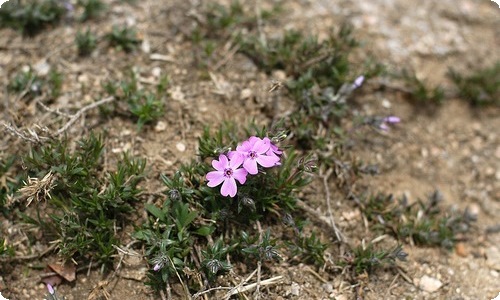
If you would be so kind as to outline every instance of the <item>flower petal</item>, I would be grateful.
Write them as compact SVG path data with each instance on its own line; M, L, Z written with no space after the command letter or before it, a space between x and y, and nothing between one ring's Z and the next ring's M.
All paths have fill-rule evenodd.
M227 196L234 197L236 194L237 190L237 186L234 178L230 177L231 178L226 178L223 183L221 189L221 193L223 196Z
M246 159L243 163L243 167L249 174L256 175L258 172L257 165L257 161L253 159Z
M246 182L246 178L248 174L248 172L244 169L241 168L236 170L233 173L233 178L235 178L240 184L244 184Z
M264 167L272 167L276 165L279 161L279 158L276 156L259 155L256 159L257 163Z
M219 171L223 171L228 165L228 159L225 154L221 154L219 155L219 159L218 161L214 159L212 162L212 166L217 170Z
M207 172L206 178L209 182L206 184L210 187L214 187L220 185L224 180L225 179L224 174L222 171L212 171L208 173Z
M257 140L259 141L256 141L252 148L253 152L254 151L258 154L262 154L268 151L270 147L270 143L266 143L266 142L262 140Z
M238 168L243 162L245 160L245 156L242 154L238 152L234 154L233 154L231 159L229 162L229 167L233 169L234 170Z

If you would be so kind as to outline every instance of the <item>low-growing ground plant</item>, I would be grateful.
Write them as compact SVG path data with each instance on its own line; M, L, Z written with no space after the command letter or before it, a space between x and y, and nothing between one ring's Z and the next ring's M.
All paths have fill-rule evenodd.
M93 52L97 45L97 36L88 29L84 32L80 31L78 31L75 38L75 42L77 46L79 56L87 56L89 55Z
M389 250L377 249L371 244L364 246L359 246L355 248L344 257L342 259L339 264L348 267L352 273L354 279L358 275L365 273L371 273L380 268L394 267L397 260L406 262L408 254L404 252L401 245L396 246L394 249Z
M59 254L64 258L79 261L91 259L100 265L107 266L111 263L119 240L116 229L123 228L128 214L132 212L140 190L137 186L143 177L145 161L124 155L118 162L115 171L102 172L102 154L104 147L103 138L92 135L79 141L75 150L71 150L68 140L55 141L39 146L33 147L23 159L28 171L26 175L25 184L19 191L27 206L34 205L36 210L35 217L21 212L22 218L27 222L42 229L44 236L50 241L56 241Z
M167 200L159 205L147 205L146 209L150 215L150 220L135 232L135 236L144 242L147 250L146 254L151 264L150 283L157 290L165 289L172 278L180 278L192 288L201 289L200 283L187 278L186 270L196 270L209 282L214 282L216 276L225 273L231 269L228 259L233 263L240 260L254 265L281 260L280 248L287 249L294 255L305 258L308 262L321 262L326 247L315 237L301 237L286 245L271 234L270 230L255 231L253 223L276 224L273 220L287 214L292 214L296 209L297 192L310 182L309 170L293 149L283 150L278 145L286 136L284 132L269 133L263 128L253 131L257 126L250 126L247 132L253 132L249 139L239 143L241 132L236 126L227 123L213 135L207 128L199 140L199 158L183 166L172 176L162 176L166 189ZM192 250L194 244L201 248L200 254Z
M467 212L449 211L444 210L439 204L443 200L441 195L437 190L425 201L419 200L414 203L410 204L404 195L401 199L396 199L391 195L379 194L367 197L359 203L363 212L369 221L373 222L372 229L391 234L401 241L418 245L442 247L446 249L452 249L457 240L470 230L472 225L473 220Z
M409 91L410 98L420 104L442 104L445 99L445 93L443 89L439 86L433 87L429 87L429 84L424 81L420 79L412 72L404 68L400 76L405 82Z
M114 111L122 114L124 109L137 120L137 124L139 131L146 124L152 123L160 118L164 112L166 92L168 85L168 77L162 77L156 87L156 91L152 92L139 86L135 73L132 70L128 79L117 83L109 81L104 84L104 88L107 93L115 97L116 100L113 105L102 108L102 112L108 114L112 111ZM126 104L126 108L123 108L121 104Z
M459 73L452 68L449 69L448 75L458 88L459 95L472 104L477 106L482 105L493 105L500 106L500 61L491 66L477 71L470 75L463 75Z
M22 98L27 99L28 101L43 95L45 99L51 101L57 98L61 92L63 81L63 74L55 69L50 70L46 76L42 77L35 74L35 73L30 66L27 70L22 70L13 76L7 87L10 92L17 93Z
M25 35L31 36L36 34L49 25L57 24L64 16L67 12L67 8L64 6L63 1L55 0L30 0L28 1L7 1L0 10L0 27L10 27L20 31Z
M81 21L86 21L91 19L95 19L101 16L104 12L107 6L106 7L105 3L100 0L78 0L77 5L83 8L83 12L81 16Z
M112 31L106 36L111 46L115 47L120 50L122 50L126 52L130 52L134 51L140 42L140 40L135 29L131 27L123 26L124 27L113 26Z

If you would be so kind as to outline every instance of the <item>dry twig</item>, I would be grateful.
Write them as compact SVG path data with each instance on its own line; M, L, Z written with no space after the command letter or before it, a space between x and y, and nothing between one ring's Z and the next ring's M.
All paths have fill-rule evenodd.
M338 228L335 223L331 207L331 199L330 192L328 184L328 180L331 175L333 170L329 169L325 175L321 176L323 180L323 184L325 189L325 193L328 211L330 222L333 229L338 240L342 242L344 242L347 240L340 230Z

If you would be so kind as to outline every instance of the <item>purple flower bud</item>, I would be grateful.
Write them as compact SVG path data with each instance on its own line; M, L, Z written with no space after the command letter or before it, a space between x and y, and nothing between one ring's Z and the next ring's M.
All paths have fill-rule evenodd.
M389 128L386 123L381 123L379 126L380 129L384 131L389 131Z
M355 88L359 88L362 84L363 83L365 78L364 77L363 75L362 75L358 77L354 80L353 87Z
M390 116L385 118L384 117L383 122L385 122L391 124L399 123L401 121L399 117L394 116Z
M156 266L153 267L153 271L155 271L155 272L161 269L161 265L162 264L158 263L154 265Z
M54 289L51 284L47 284L47 287L49 294L54 295L55 293Z

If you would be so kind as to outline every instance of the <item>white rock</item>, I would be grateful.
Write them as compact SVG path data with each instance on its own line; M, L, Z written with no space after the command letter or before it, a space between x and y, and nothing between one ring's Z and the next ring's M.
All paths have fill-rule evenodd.
M151 49L151 45L148 39L144 39L141 44L141 50L145 53L150 53Z
M247 88L245 89L243 89L240 93L240 100L244 100L250 98L252 95L252 90Z
M438 290L438 289L442 287L442 282L435 278L425 275L420 279L419 285L420 289L427 292L432 293Z
M292 282L291 286L290 293L295 296L299 296L300 294L300 285L298 283L294 282Z
M382 102L382 106L385 108L391 108L392 105L390 101L386 99L383 99Z
M50 66L47 62L46 60L40 60L40 61L36 63L33 67L35 71L38 76L44 76L48 74L50 70L51 67Z
M158 121L158 122L154 128L155 131L157 132L161 132L166 130L167 126L167 124L166 123L162 121Z
M160 67L155 67L151 70L153 71L151 72L154 77L159 78L161 75L162 71Z
M184 144L180 142L179 141L176 145L177 150L181 152L183 152L187 149L186 148L185 144Z

